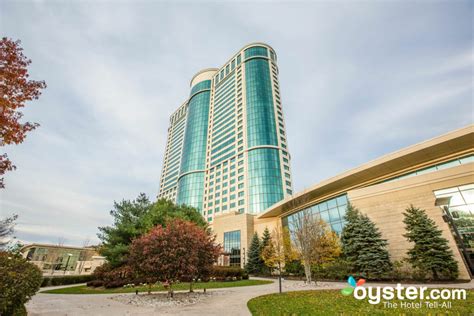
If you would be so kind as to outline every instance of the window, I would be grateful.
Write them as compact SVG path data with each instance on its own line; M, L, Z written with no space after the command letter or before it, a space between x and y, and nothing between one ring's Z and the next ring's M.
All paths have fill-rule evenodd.
M348 201L347 199L347 195L344 194L335 198L321 202L312 206L306 208L298 212L283 218L283 225L288 227L290 234L291 238L294 238L294 224L298 217L303 212L309 212L314 215L319 215L321 219L328 223L333 231L340 235L344 224L344 216ZM292 194L288 190L287 188L288 194Z
M224 252L230 255L230 266L240 266L241 264L241 248L240 250L241 244L241 235L240 230L236 230L238 231L224 232Z
M244 200L239 200L238 203L239 207L240 206L244 205Z

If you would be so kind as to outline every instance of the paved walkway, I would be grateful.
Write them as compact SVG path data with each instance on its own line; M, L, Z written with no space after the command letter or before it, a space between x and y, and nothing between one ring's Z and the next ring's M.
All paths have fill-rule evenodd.
M230 316L237 315L250 315L247 306L248 299L258 296L278 292L278 280L271 284L254 286L207 290L208 292L219 291L219 295L212 296L195 304L186 306L160 307L140 307L129 305L109 299L115 295L124 295L122 294L94 294L88 295L66 294L37 294L27 305L28 315L49 315L53 316L60 315L125 315L220 315L226 315ZM321 282L317 288L304 286L302 281L284 280L283 285L283 291L292 291L316 289L324 290L329 289L339 289L345 287L347 283L339 282ZM441 284L411 284L415 286L469 288L474 289L474 280L469 283ZM381 286L388 285L380 283L374 284L369 283L367 285Z

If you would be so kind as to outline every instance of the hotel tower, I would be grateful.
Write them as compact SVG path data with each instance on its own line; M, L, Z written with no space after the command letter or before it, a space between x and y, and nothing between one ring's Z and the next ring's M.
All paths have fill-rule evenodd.
M184 204L197 208L211 225L215 216L227 213L237 214L242 213L256 215L292 194L292 183L290 163L278 78L277 55L269 45L255 42L244 47L233 56L220 68L201 69L191 80L189 98L170 116L170 124L158 197L170 199L178 204Z

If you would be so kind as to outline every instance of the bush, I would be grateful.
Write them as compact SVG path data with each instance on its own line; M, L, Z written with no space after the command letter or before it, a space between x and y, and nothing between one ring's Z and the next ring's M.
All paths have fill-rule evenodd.
M43 278L43 283L42 281L41 287L51 286L64 285L81 283L85 283L94 279L94 275L70 275L68 276L57 276L47 277Z
M42 274L39 268L23 259L21 256L6 252L0 252L0 315L27 315L25 306L23 305L39 290L42 280Z
M300 260L293 260L285 263L285 271L287 275L298 276L304 276L304 268Z
M322 266L312 266L312 272L316 279L337 280L346 280L351 273L350 266L348 262L340 258L330 263L326 264Z
M220 281L229 281L234 279L234 278L238 280L247 279L249 278L248 274L242 269L238 267L218 266L213 266L211 273L211 278L215 278L215 280Z
M98 280L92 280L94 281L90 281L85 284L89 287L99 287L104 285L102 281Z
M137 279L133 270L129 266L125 265L120 267L114 268L110 265L106 263L95 270L90 279L90 280L94 282L88 282L87 286L97 287L99 286L103 286L106 288L110 288L121 287L127 284L135 284L144 283L147 281L143 279Z

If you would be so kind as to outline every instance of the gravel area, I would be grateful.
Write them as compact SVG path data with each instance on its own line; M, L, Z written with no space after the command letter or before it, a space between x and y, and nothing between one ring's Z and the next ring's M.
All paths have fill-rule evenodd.
M118 295L110 297L110 299L129 305L137 306L150 307L174 307L192 305L205 300L212 296L221 295L225 293L224 291L215 292L209 292L209 291L205 293L201 292L195 292L191 293L187 292L180 292L174 293L173 298L169 297L167 293L147 294L132 295L128 294Z

